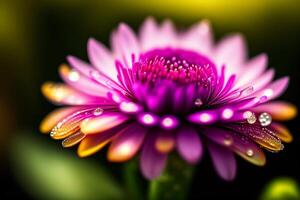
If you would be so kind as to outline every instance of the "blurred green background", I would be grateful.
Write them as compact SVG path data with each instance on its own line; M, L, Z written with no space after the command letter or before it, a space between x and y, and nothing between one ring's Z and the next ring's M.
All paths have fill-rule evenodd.
M57 66L65 61L65 57L70 54L86 59L86 43L89 37L94 37L108 45L110 32L121 22L126 22L136 30L147 16L153 16L159 21L168 18L174 21L178 28L183 29L202 19L208 19L212 23L216 40L226 33L241 32L247 38L250 57L265 51L269 56L269 65L276 69L278 77L287 75L291 77L290 87L282 98L299 106L300 65L300 2L296 0L230 0L190 0L178 1L166 0L162 1L150 0L146 1L124 0L99 1L59 0L1 0L0 5L0 54L1 66L0 91L0 169L2 197L6 199L18 198L27 199L124 199L124 197L141 197L140 194L131 194L130 188L124 186L125 181L122 171L125 165L106 163L104 151L85 159L80 159L76 156L75 149L62 149L58 141L53 141L47 136L39 133L38 126L42 118L55 107L49 103L41 96L40 85L47 80L58 81ZM238 164L239 169L237 179L230 183L221 181L214 172L208 156L198 165L189 197L193 199L224 198L263 199L300 199L299 190L300 173L299 152L300 139L298 118L287 123L295 138L294 142L286 146L285 150L279 154L268 153L268 162L264 168L255 167L239 159ZM142 188L148 187L143 180L138 180L143 182Z

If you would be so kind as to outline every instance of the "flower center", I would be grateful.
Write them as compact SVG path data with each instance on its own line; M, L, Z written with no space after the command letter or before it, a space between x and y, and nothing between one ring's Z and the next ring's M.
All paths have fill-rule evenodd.
M145 53L141 55L139 61L134 64L134 71L137 79L143 83L155 83L159 80L170 80L180 84L189 84L191 83L207 87L215 84L217 78L217 74L215 66L208 58L195 52L181 49L166 48L164 49L156 49Z

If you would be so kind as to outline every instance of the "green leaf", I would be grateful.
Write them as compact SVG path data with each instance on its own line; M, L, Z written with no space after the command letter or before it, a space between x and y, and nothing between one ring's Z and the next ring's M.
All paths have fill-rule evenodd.
M41 199L123 199L124 192L109 173L98 165L87 159L79 159L76 155L54 145L51 145L39 139L29 132L18 133L12 144L12 162L14 171L17 179L26 191L34 197Z

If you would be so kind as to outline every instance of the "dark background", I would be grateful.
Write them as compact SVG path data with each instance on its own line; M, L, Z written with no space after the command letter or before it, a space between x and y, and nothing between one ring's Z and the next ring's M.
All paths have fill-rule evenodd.
M233 32L240 32L244 34L248 43L250 57L265 51L269 56L269 66L276 68L276 77L289 75L291 79L289 88L281 99L290 101L299 107L300 51L300 7L298 1L287 0L269 1L271 0L235 1L218 0L206 1L187 0L178 2L169 0L163 1L85 1L73 0L10 1L0 1L0 76L0 170L1 196L7 199L18 197L26 199L56 198L71 197L51 188L51 184L47 184L48 179L38 174L34 167L39 167L40 162L47 162L47 151L60 153L76 162L91 164L104 169L106 173L111 175L116 182L122 181L121 169L125 166L117 164L110 164L105 159L105 151L83 160L77 158L75 148L68 150L63 150L58 141L53 141L47 136L40 134L38 130L39 123L46 114L55 108L42 97L40 91L41 84L48 80L59 81L57 70L58 65L65 61L65 57L70 54L86 59L86 43L89 37L94 37L108 45L110 32L117 27L119 22L127 22L136 32L139 26L147 16L153 16L159 21L168 18L173 20L178 28L183 29L204 18L211 20L217 41L225 34ZM208 154L197 167L190 193L190 199L196 199L229 198L258 199L269 182L279 177L287 177L299 183L300 179L299 147L300 143L299 130L299 120L297 118L286 123L294 136L294 141L290 144L285 145L285 150L277 154L267 153L267 163L265 167L257 167L238 158L238 172L236 180L230 183L222 181L215 173ZM40 173L51 174L57 185L62 184L60 188L68 187L63 176L51 171L52 166L50 161ZM99 184L97 179L86 182L92 184ZM88 187L81 190L93 191ZM34 158L41 156L43 160ZM55 195L50 191L57 191ZM82 166L83 172L86 166Z

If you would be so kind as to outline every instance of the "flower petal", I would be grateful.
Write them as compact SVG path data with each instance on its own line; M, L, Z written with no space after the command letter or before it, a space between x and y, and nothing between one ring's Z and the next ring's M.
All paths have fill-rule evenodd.
M277 120L283 121L293 119L297 114L297 110L296 106L290 103L282 101L275 101L267 103L266 103L253 108L251 110L258 113L263 112L265 112L269 113L272 117L272 119Z
M73 113L60 121L52 130L50 134L51 137L55 139L61 139L69 136L79 131L80 129L80 125L82 121L89 118L94 116L94 113L96 109L100 109L98 108L93 107L91 108L86 108Z
M258 77L263 73L267 66L268 58L266 54L261 54L253 58L245 64L244 68L241 71L239 75L239 77L235 86L236 88L244 85L250 82Z
M66 138L62 141L62 145L64 148L69 147L71 147L77 144L84 139L86 135L82 133L79 130L78 132Z
M230 35L221 40L216 48L216 51L214 56L215 60L217 66L220 67L223 65L227 65L226 72L226 77L230 76L229 75L237 73L240 69L240 67L245 61L247 57L247 51L245 42L243 36L239 34L233 34L235 35Z
M55 83L51 82L47 82L42 85L41 90L44 96L54 103L56 104L63 105L92 105L104 103L108 103L108 100L105 98L92 96L84 94L65 84Z
M266 86L261 90L253 94L253 95L258 97L265 96L269 99L266 100L271 100L279 96L285 91L287 87L289 82L289 78L287 77L283 77L273 82Z
M236 175L236 161L232 152L227 148L217 144L213 143L209 143L208 145L208 149L210 153L216 172L220 175L219 176L225 180L230 181L234 179Z
M186 161L192 164L194 164L200 160L203 154L203 148L199 135L193 128L187 127L183 127L177 132L176 139L176 146L179 153Z
M152 48L156 47L156 46L158 43L156 39L156 37L158 33L158 28L157 24L153 18L152 17L148 17L144 22L141 27L139 33L139 37L141 42L142 50L145 51L146 51Z
M106 97L109 90L109 89L99 84L98 84L90 79L87 78L82 74L75 70L71 70L68 66L63 64L59 67L59 71L62 78L68 85L70 85L80 91L87 94L95 96L99 96Z
M129 117L120 113L116 113L110 112L112 113L105 113L99 117L92 118L87 120L83 121L80 126L81 130L84 134L95 134L108 130L121 124L125 122L129 119Z
M172 132L162 131L157 137L155 141L155 147L158 152L163 153L167 153L171 152L174 148L175 147L175 143L174 134Z
M191 27L186 33L182 34L182 36L180 39L180 46L183 48L191 49L197 51L202 54L208 55L212 54L211 53L213 42L213 36L210 24L208 20L204 20Z
M205 128L204 133L208 138L214 142L226 147L230 149L246 160L250 162L255 165L262 166L265 164L266 160L265 156L262 150L256 145L246 137L238 134L234 132L220 128L211 128L213 127L206 129Z
M288 129L288 128L283 125L279 123L274 122L271 124L271 128L275 130L276 132L276 136L284 142L288 143L292 142L293 138L293 137L289 130Z
M60 121L66 117L79 110L85 108L79 107L67 107L63 108L60 108L53 111L46 116L42 121L39 128L42 133L49 133L55 126Z
M217 110L204 110L192 114L188 116L188 120L191 122L198 124L205 125L207 125L215 123L218 119L218 114Z
M267 127L263 127L259 124L258 123L252 124L245 123L243 124L234 124L228 125L228 129L229 128L234 131L238 132L246 136L254 141L266 149L272 152L278 152L282 150L283 146L280 140L276 137L276 133L271 129Z
M85 75L86 77L90 77L91 71L96 70L93 67L84 61L76 57L72 56L67 56L67 59L69 63L73 68L77 70L81 73Z
M123 162L128 160L132 158L137 152L140 148L144 140L147 130L140 125L138 124L131 124L133 125L129 125L125 128L119 132L113 140L109 148L108 153L108 160L112 161L113 162Z
M93 66L94 66L101 72L102 72L109 77L116 81L117 79L117 70L116 70L113 56L109 50L101 43L92 38L91 37L88 41L88 53L89 59Z
M148 134L142 149L140 160L140 164L141 170L144 176L145 177L150 180L160 176L160 175L165 167L167 159L167 154L161 153L156 150L155 146L155 142L157 135L155 132L152 132Z
M95 153L101 149L112 140L113 136L117 134L124 126L120 126L116 127L100 133L98 134L91 134L86 136L81 142L77 150L77 153L79 157L85 157L91 155Z
M133 56L134 54L137 58L139 54L139 44L138 42L135 34L129 26L123 23L121 23L118 28L116 32L112 35L112 45L113 49L116 54L116 58L117 58L126 66L130 68L133 66L132 54Z

